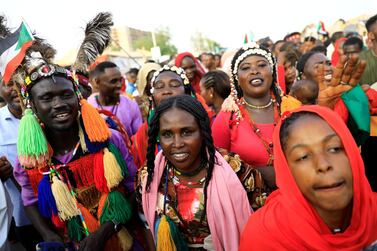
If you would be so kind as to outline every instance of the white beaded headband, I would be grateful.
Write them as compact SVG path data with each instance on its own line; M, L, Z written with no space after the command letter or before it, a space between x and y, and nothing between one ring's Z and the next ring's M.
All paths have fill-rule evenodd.
M266 51L262 49L260 49L259 45L253 42L243 46L242 49L245 50L236 60L232 73L237 79L237 72L239 64L247 57L251 55L258 55L262 56L267 59L272 69L273 69L274 65L274 62L272 58L273 57L271 53Z
M182 68L175 66L164 65L163 67L156 71L155 71L151 80L152 85L151 87L151 91L149 92L153 93L154 89L153 84L158 76L163 72L167 71L171 71L176 73L182 80L184 85L189 85L189 81L186 75L184 70Z

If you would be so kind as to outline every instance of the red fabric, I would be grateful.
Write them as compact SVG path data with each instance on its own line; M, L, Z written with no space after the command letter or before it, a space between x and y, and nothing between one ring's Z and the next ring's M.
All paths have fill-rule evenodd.
M370 88L365 92L368 98L370 110L371 115L377 115L377 91L371 88Z
M231 113L221 111L217 116L212 125L212 134L214 141L216 147L225 149L231 152L237 153L243 161L253 166L266 166L269 158L267 151L259 137L254 132L248 120L247 113L240 122L238 126L230 120ZM266 140L272 141L272 137L274 128L274 124L257 124L257 126Z
M277 68L277 75L278 81L276 82L278 82L280 87L284 93L285 94L286 94L286 90L285 75L285 70L283 65L278 65Z
M339 38L335 43L334 47L334 51L331 58L331 62L333 66L336 66L339 60L340 56L339 51L338 51L341 44L343 42L347 39L343 37L344 38Z
M347 123L349 116L348 108L347 107L342 99L339 99L337 103L335 105L333 110L340 116L345 123Z
M134 161L138 169L138 170L143 167L143 166L146 162L146 158L148 142L148 123L144 122L139 128L136 134L132 136L131 141L132 139L132 143L131 152L134 158Z
M195 93L200 94L200 81L204 74L205 74L205 70L203 69L201 65L198 61L192 54L188 52L184 52L177 55L175 59L175 65L179 67L181 67L183 58L188 57L190 57L195 62L196 66L196 71L194 75L194 80L190 83L195 91Z
M344 233L332 234L310 203L306 200L297 186L286 161L280 142L280 135L281 121L274 132L274 148L276 179L279 189L272 193L268 199L266 205L260 209L250 218L241 238L240 250L324 250L359 250L372 244L377 238L377 196L372 191L365 175L363 162L358 148L352 136L344 122L332 111L326 107L312 106L304 106L294 111L307 111L315 113L324 119L341 138L352 169L354 194L352 216L350 225Z
M67 164L69 168L76 183L76 188L80 188L88 186L94 184L93 168L94 154L89 154ZM26 170L35 195L38 195L38 187L39 183L43 177L42 173L37 169ZM40 171L48 171L48 166L47 168Z

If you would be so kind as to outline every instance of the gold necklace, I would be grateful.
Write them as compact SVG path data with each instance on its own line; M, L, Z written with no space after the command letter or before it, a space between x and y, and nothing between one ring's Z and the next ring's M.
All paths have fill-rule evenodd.
M265 105L260 106L254 105L251 104L246 101L244 97L242 100L243 105L244 104L245 104L250 107L254 109L263 109L267 108L272 105L273 101L272 97L269 102L270 103L268 103Z

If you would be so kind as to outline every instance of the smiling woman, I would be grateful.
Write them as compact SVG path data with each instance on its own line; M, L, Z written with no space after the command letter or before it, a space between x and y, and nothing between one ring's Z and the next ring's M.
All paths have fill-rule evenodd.
M242 235L240 250L360 250L372 246L376 248L377 233L374 228L377 223L377 195L372 192L364 172L364 167L359 150L353 138L346 125L336 113L327 108L318 106L305 106L286 115L275 130L274 135L275 166L277 183L279 189L270 195L266 205L250 217L249 221Z
M142 202L144 213L153 236L157 243L157 250L185 250L196 248L200 250L237 250L239 241L239 234L245 224L245 220L251 212L246 193L232 169L215 149L211 135L209 117L200 103L192 97L187 95L180 95L163 100L157 108L149 129L149 137L147 159L147 177L143 176ZM162 151L155 157L157 138L158 134ZM164 230L172 235L163 235ZM173 248L169 249L163 243Z
M212 127L215 146L218 147L220 152L225 155L232 155L236 154L250 167L246 168L236 168L237 173L250 196L255 187L249 185L253 177L249 177L253 172L248 171L250 168L257 169L262 175L268 186L268 189L275 189L273 162L274 158L273 153L272 135L274 128L280 117L281 91L277 84L275 60L271 53L267 48L258 45L254 43L250 43L238 50L232 60L231 69L231 93L227 99L223 103L222 110L217 116ZM261 193L261 202L256 203L253 199L250 202L255 209L263 205L266 194Z

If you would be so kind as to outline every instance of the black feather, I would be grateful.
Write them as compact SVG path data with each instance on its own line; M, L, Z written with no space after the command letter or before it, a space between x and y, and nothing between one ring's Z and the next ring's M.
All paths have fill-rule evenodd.
M93 62L94 62L97 56L101 54L108 45L109 45L111 36L111 28L113 24L112 17L111 13L105 12L101 12L92 20L87 24L85 31L85 36L84 40L81 45L75 62L73 65L73 70L84 73L87 71L87 67Z
M9 35L10 31L8 27L6 25L6 18L4 16L0 16L0 38L3 38Z

